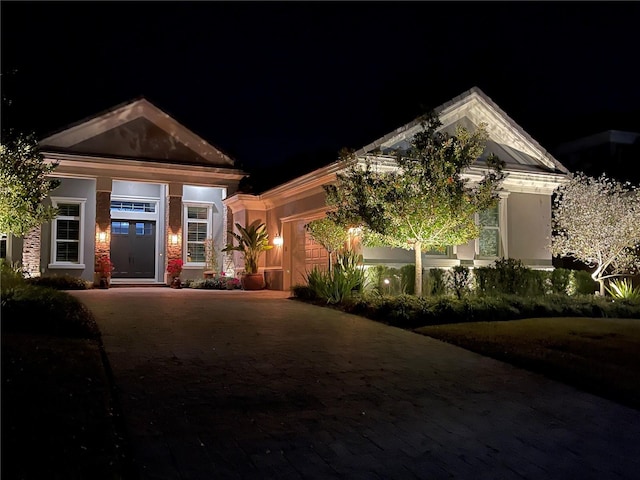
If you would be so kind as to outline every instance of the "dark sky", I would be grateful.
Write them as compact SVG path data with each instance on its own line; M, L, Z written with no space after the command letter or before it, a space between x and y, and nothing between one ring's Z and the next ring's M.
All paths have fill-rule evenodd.
M142 95L213 144L237 159L247 169L287 163L287 169L302 171L332 156L343 146L359 148L475 85L479 87L548 150L561 142L610 128L640 131L640 2L282 2L1 2L2 16L2 94L13 102L2 111L3 125L45 134L120 103Z

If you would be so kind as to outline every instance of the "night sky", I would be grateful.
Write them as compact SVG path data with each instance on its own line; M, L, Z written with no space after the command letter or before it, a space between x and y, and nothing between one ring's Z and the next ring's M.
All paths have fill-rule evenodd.
M341 147L359 148L468 89L477 85L539 142L551 152L556 144L607 129L640 130L640 2L406 2L139 2L2 2L2 93L12 104L2 109L2 126L32 131L41 136L141 95L238 161L245 170L259 172L276 165L271 176L299 174L333 160Z

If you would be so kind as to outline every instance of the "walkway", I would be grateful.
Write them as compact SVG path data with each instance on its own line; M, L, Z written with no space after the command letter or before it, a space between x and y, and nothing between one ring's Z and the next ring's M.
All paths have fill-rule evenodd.
M640 412L633 410L502 363L429 338L328 309L289 300L283 292L214 291L160 288L117 288L74 292L97 315L142 479L336 479L581 479L639 478L640 466Z

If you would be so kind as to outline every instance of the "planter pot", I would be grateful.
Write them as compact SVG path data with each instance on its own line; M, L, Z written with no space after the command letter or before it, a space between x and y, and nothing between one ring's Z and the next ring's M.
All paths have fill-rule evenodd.
M254 274L243 274L241 277L241 283L244 290L260 290L264 288L264 275L261 273L256 273Z
M99 284L99 288L104 289L108 289L110 286L110 277L100 277Z
M173 288L180 289L182 288L181 281L179 277L174 277L171 282L170 287Z

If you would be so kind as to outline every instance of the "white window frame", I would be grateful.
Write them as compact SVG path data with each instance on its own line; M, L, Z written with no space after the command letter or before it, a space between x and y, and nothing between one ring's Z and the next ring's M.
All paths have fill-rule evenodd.
M75 217L58 215L51 221L51 261L47 267L51 269L85 269L84 258L85 219L85 210L86 198L62 197L51 197L52 205L56 207L60 204L79 204L79 217ZM57 221L61 219L74 220L79 220L78 256L78 262L62 262L56 261L57 255Z
M8 234L4 233L0 233L0 242L4 241L5 243L5 248L6 256L3 258L12 260L11 251L10 252L11 244L10 237Z
M506 200L507 199L506 195L500 195L500 199L498 205L498 227L483 227L498 230L498 251L497 256L480 256L480 237L475 239L475 255L477 259L494 260L502 257L507 258L508 256L507 248L506 229L507 222ZM479 214L476 212L475 217L476 224L483 228L480 224Z
M199 223L207 225L207 232L204 243L205 243L207 238L211 238L213 226L213 212L214 202L183 202L183 256L184 262L183 266L186 268L201 268L206 267L206 262L190 262L188 256L188 244L193 242L188 242L188 227L189 223ZM188 219L188 208L190 207L207 208L207 219Z

